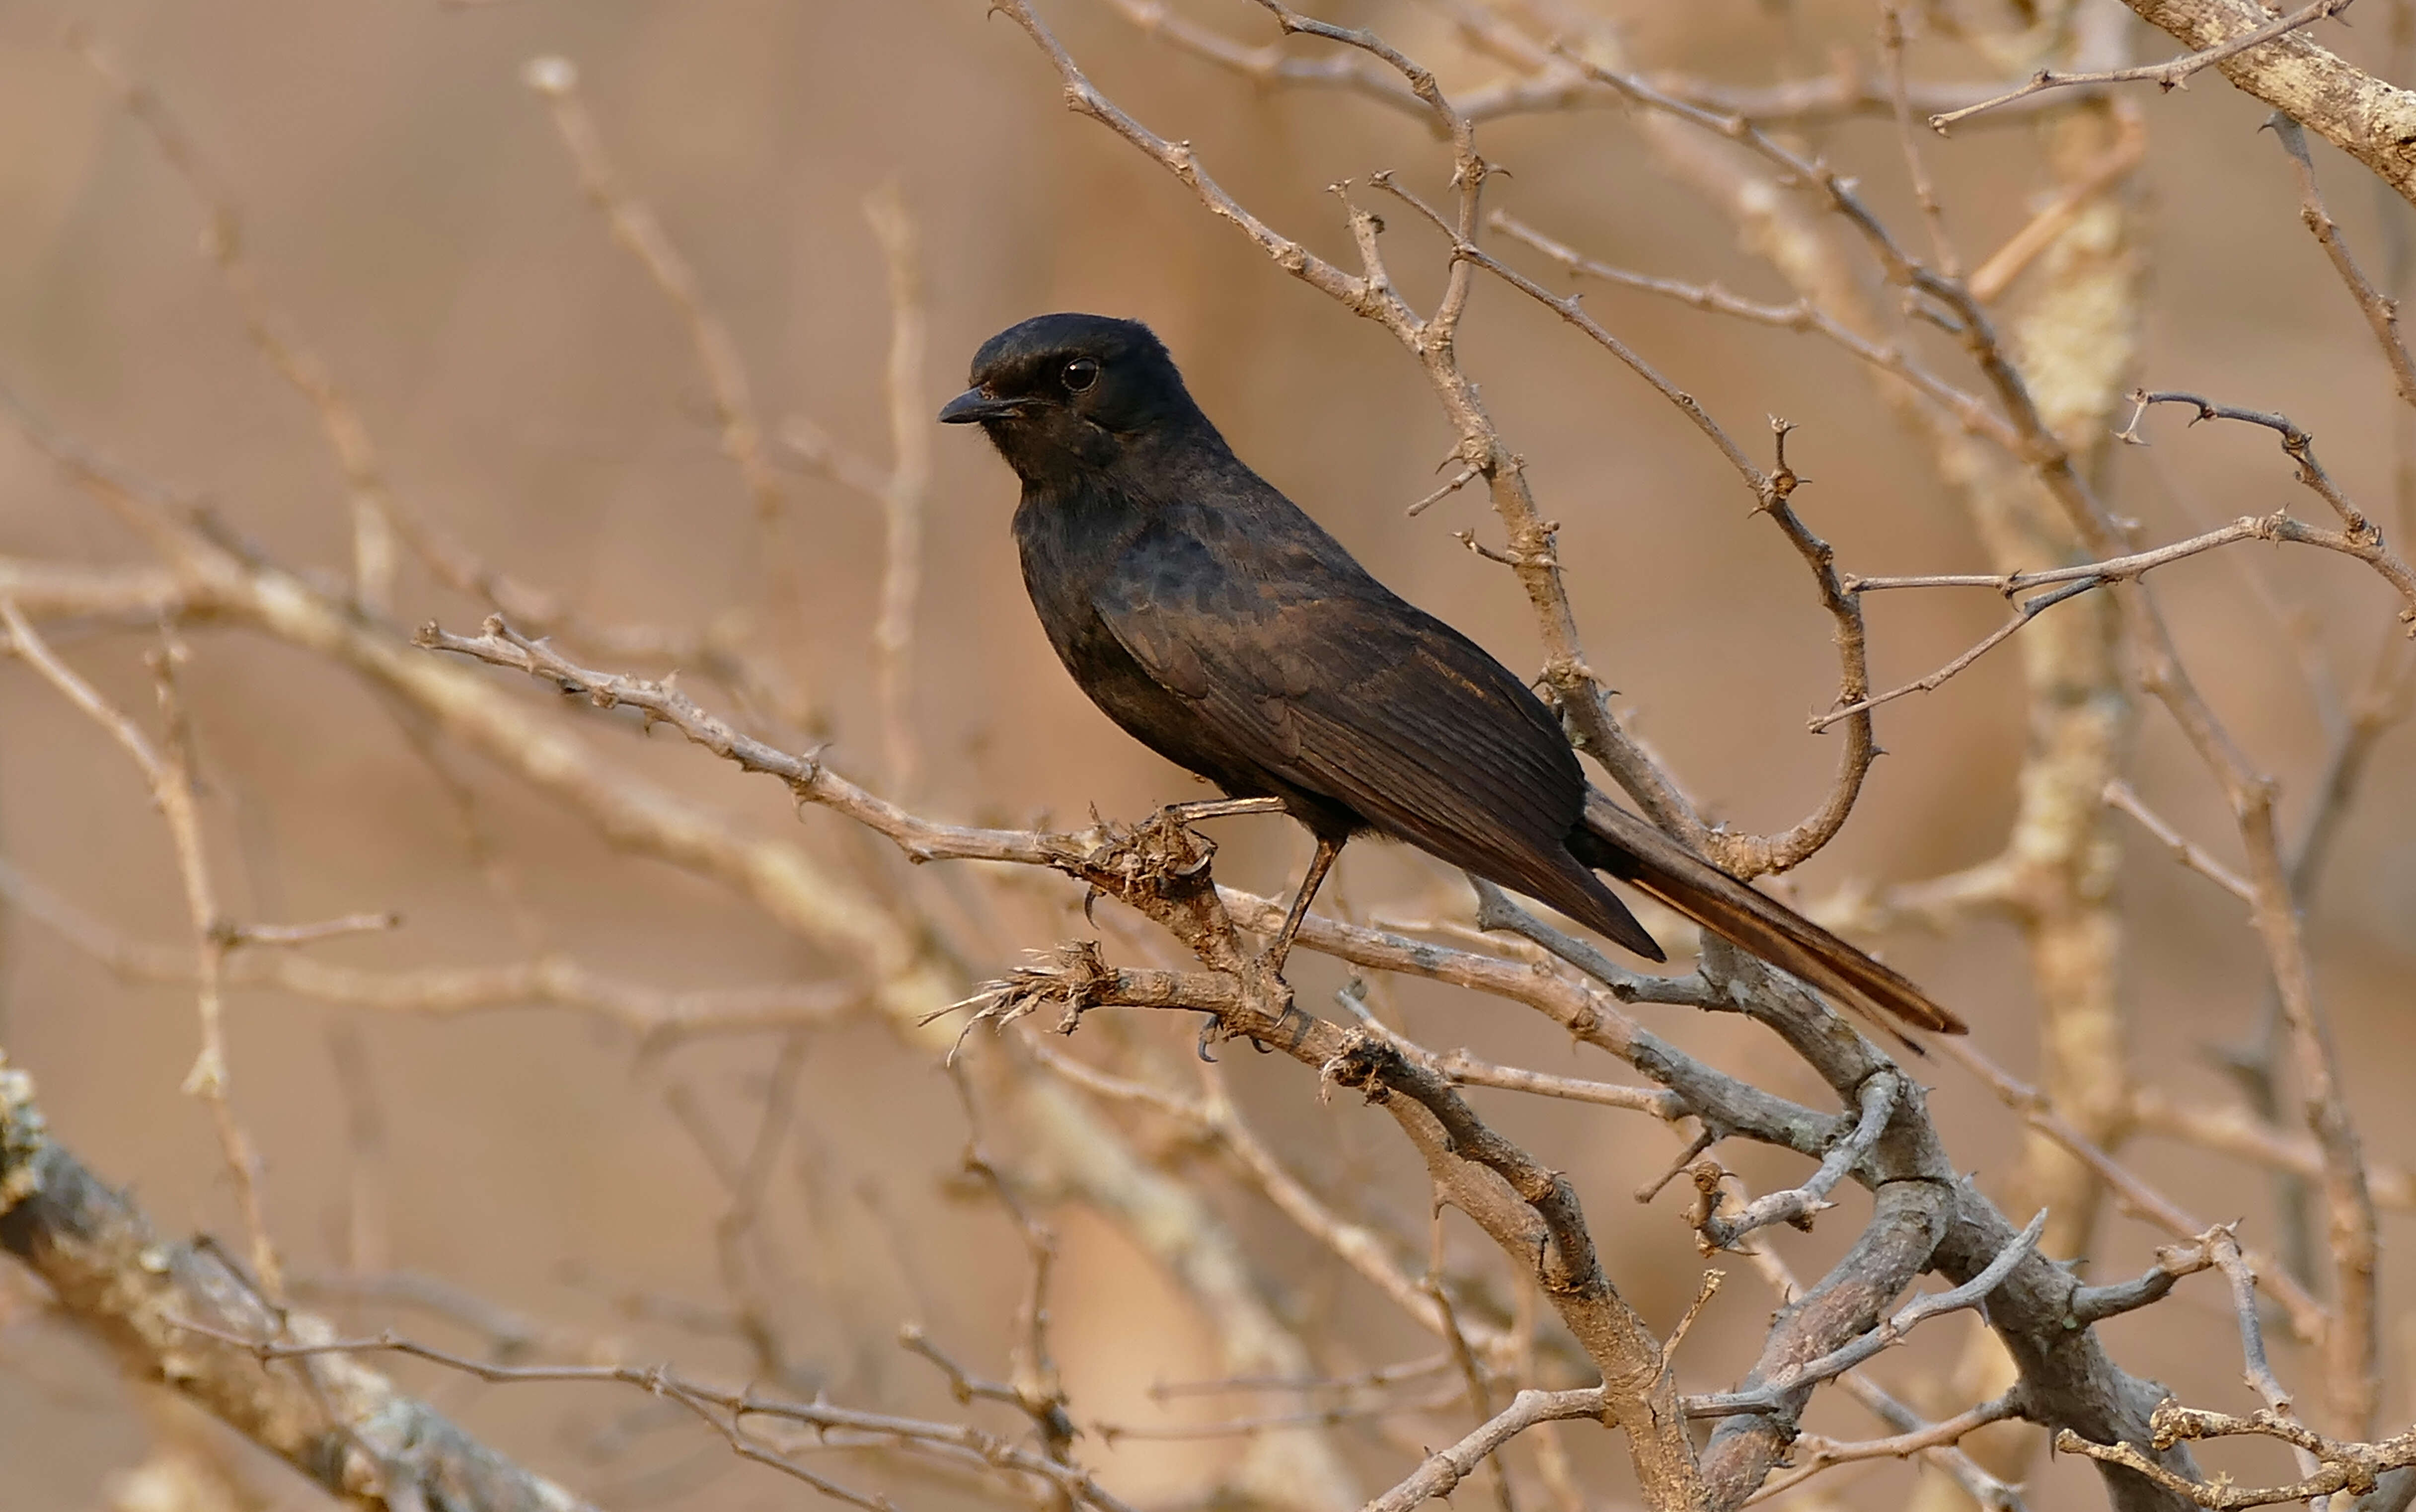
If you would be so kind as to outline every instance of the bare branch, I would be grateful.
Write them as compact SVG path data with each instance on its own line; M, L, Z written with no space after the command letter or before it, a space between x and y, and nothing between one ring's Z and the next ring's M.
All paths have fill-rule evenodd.
M2267 122L2288 159L2301 194L2301 219L2318 241L2366 322L2392 373L2395 391L2403 402L2416 407L2416 365L2398 331L2396 302L2379 292L2362 270L2348 249L2323 201L2303 127L2279 111Z
M2104 802L2134 818L2187 869L2196 871L2242 900L2253 905L2257 898L2253 885L2182 835L2177 829L2148 809L2129 784L2119 779L2109 782L2104 792Z
M2193 75L2346 10L2353 0L2314 0L2313 4L2213 46L2158 64L2121 69L2071 73L2042 69L2016 90L1930 117L1930 126L1942 134L1957 122L2046 90L2077 85L2101 85L2151 82L2166 92L2182 85Z
M1723 1416L1765 1413L1776 1409L1787 1396L1804 1386L1830 1380L1853 1368L1895 1343L1922 1323L1934 1316L1980 1306L2031 1251L2045 1225L2046 1215L2043 1210L2004 1251L1973 1279L1948 1291L1925 1295L1893 1314L1875 1328L1841 1347L1771 1378L1750 1391L1687 1399L1688 1411L1695 1416Z
M1914 693L1932 691L1966 669L1990 650L2009 639L2046 609L2075 597L2099 585L2094 579L2084 579L2019 602L2013 615L2001 626L1937 671L1898 688L1831 710L1807 719L1807 728L1817 733L1840 719L1865 715L1871 708Z
M183 1088L207 1108L223 1159L233 1178L256 1274L270 1303L282 1301L282 1269L265 1219L257 1153L233 1111L223 1012L223 975L226 959L237 937L219 911L193 794L195 778L180 755L163 756L140 728L56 657L11 601L0 598L0 623L8 632L10 650L113 739L136 764L169 830L193 934L201 1046ZM174 708L171 659L181 652L172 640L156 663L163 703Z
M45 1278L64 1313L108 1342L140 1373L171 1385L333 1494L391 1512L445 1504L544 1512L585 1512L589 1504L468 1436L425 1403L400 1394L385 1378L344 1357L315 1359L304 1368L271 1368L252 1349L227 1338L288 1338L320 1344L336 1337L328 1323L274 1304L213 1246L161 1240L131 1201L100 1181L49 1134L29 1076L0 1056L0 1245Z
M2242 43L2215 65L2236 87L2302 123L2364 165L2402 197L2416 192L2416 168L2398 148L2416 124L2416 94L2363 71L2314 40L2303 29L2288 30L2266 43L2258 35L2277 25L2277 18L2256 0L2124 0L2133 11L2194 50L2211 52ZM2295 22L2303 10L2279 19Z
M224 964L223 980L228 987L272 988L304 999L358 1008L444 1017L539 1003L594 1012L642 1036L654 1048L704 1035L747 1033L832 1023L863 1008L866 994L853 984L778 984L715 990L667 990L593 969L571 956L552 955L496 966L425 967L391 973L336 965L296 954L247 952L233 955ZM198 978L191 954L134 941L59 898L0 859L0 896L119 976L135 981L191 984Z
M1895 1112L1901 1082L1895 1073L1883 1071L1869 1078L1859 1094L1860 1116L1850 1130L1824 1158L1814 1173L1796 1188L1762 1195L1732 1217L1713 1215L1701 1230L1706 1242L1719 1249L1733 1248L1744 1236L1759 1229L1782 1222L1809 1231L1814 1216L1831 1206L1827 1196L1877 1143Z
M1409 1512L1426 1502L1447 1495L1514 1437L1542 1422L1602 1416L1606 1411L1605 1393L1600 1387L1553 1392L1531 1389L1521 1391L1508 1407L1452 1446L1432 1454L1412 1475L1370 1502L1364 1512Z

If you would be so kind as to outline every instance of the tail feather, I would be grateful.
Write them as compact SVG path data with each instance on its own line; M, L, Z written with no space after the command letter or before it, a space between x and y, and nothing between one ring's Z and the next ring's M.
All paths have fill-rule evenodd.
M1576 840L1594 842L1572 846L1581 861L1608 871L1750 953L1861 1007L1891 1015L1912 1026L1943 1034L1965 1034L1969 1027L1902 975L1801 915L1714 867L1647 822L1596 792L1590 792Z
M1636 918L1619 896L1584 866L1565 859L1548 873L1532 869L1503 877L1502 884L1545 902L1634 954L1655 962L1667 960L1666 952Z

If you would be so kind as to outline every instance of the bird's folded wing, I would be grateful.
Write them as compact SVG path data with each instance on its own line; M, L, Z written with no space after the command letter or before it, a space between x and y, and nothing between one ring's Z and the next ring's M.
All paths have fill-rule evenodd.
M1514 676L1467 639L1367 580L1336 591L1301 586L1276 563L1260 572L1180 537L1131 552L1100 584L1094 601L1103 623L1155 682L1193 702L1222 741L1291 784L1341 800L1382 828L1470 868L1521 856L1538 843L1560 844L1575 823L1583 789L1565 738Z

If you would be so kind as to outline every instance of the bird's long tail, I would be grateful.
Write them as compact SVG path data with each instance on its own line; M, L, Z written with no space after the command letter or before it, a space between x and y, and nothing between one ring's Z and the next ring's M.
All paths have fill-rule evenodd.
M1858 1005L1882 1012L1915 1027L1944 1034L1966 1034L1968 1026L1905 976L1820 926L1715 868L1647 822L1597 792L1590 792L1573 849L1583 863L1609 872L1759 958Z

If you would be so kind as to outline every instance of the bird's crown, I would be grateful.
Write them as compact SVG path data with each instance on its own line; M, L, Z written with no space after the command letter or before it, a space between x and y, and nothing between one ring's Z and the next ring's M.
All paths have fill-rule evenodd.
M1125 373L1158 372L1180 386L1170 354L1153 331L1140 322L1080 312L1060 312L1034 316L1004 330L987 340L974 355L970 376L974 385L1000 394L1022 394L1063 379L1062 365L1088 358L1103 370L1112 366Z

